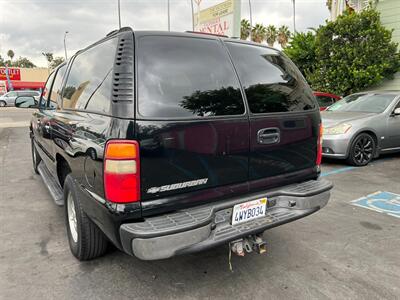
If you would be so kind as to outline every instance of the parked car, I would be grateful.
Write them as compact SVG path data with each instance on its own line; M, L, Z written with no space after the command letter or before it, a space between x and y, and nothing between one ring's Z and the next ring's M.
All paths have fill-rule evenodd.
M16 98L22 96L33 97L37 100L39 100L40 94L40 92L32 90L22 90L18 91L10 91L1 96L0 97L0 107L10 106L14 106L14 105Z
M324 111L325 110L330 106L341 99L341 97L337 95L323 92L314 91L313 93L316 98L320 108L320 111Z
M322 153L320 112L311 90L294 64L277 50L254 43L193 33L144 32L123 28L79 52L52 73L46 83L46 90L32 119L30 127L33 167L40 174L57 204L65 206L67 233L71 251L80 260L88 260L104 254L108 241L129 254L145 260L163 259L180 254L196 252L229 243L233 252L243 256L246 251L265 252L265 242L261 234L266 230L312 214L326 205L330 196L331 183L319 178ZM28 107L35 104L32 99L21 97L16 100L16 107Z
M400 150L400 91L376 91L349 95L342 100L329 107L326 111L321 114L324 127L323 146L323 156L342 159L346 159L349 164L357 166L363 166L368 164L372 159L377 157L382 153L396 152Z

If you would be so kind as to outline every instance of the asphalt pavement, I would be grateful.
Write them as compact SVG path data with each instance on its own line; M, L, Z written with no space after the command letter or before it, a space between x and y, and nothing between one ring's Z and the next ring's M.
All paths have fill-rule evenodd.
M205 252L158 261L142 261L111 248L104 257L88 262L79 262L70 254L64 223L64 209L55 205L39 176L35 174L32 168L28 130L29 111L12 108L0 109L0 299L234 299L400 299L400 218L386 213L353 205L352 201L379 191L400 194L400 154L386 156L363 168L352 168L339 161L324 161L321 175L335 184L328 206L308 217L267 231L264 235L268 243L267 255L250 254L243 257L232 256L233 273L229 268L227 246L222 246Z

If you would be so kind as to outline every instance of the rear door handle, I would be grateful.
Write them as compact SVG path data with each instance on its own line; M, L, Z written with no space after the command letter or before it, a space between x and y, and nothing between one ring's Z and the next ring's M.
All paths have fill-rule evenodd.
M260 144L275 144L280 142L280 132L279 128L273 127L271 128L266 128L260 129L257 133L257 142Z

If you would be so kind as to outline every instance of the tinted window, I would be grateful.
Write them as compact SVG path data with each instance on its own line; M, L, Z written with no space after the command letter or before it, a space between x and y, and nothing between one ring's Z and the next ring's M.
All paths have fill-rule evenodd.
M239 75L241 82L244 87L251 113L260 113L295 111L309 110L315 108L315 103L313 97L312 92L295 65L287 58L275 50L263 47L234 43L227 43L230 52Z
M225 115L239 115L245 112L238 82L226 51L219 41L196 38L174 37L146 36L139 39L138 79L139 111L142 116L151 117L199 117Z
M380 113L384 111L393 100L395 97L395 95L375 94L354 94L346 97L329 107L328 111L340 111L357 112L361 112Z
M88 110L104 113L108 113L110 109L111 101L112 77L112 73L116 49L116 39L111 39L96 46L82 53L77 55L72 64L63 93L63 107L71 109Z
M56 108L57 106L57 100L60 95L62 86L63 77L65 73L66 67L66 65L64 65L58 69L54 82L48 101L47 106L51 108Z
M316 98L320 107L325 107L330 106L333 102L334 104L334 100L330 97L324 96L316 96Z

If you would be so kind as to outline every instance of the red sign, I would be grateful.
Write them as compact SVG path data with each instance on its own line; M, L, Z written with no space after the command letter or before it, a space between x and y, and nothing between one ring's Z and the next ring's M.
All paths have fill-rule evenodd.
M10 81L11 80L21 80L20 71L20 69L16 68L8 68L8 73ZM1 67L0 70L0 80L7 80L6 73L6 69L5 67Z

